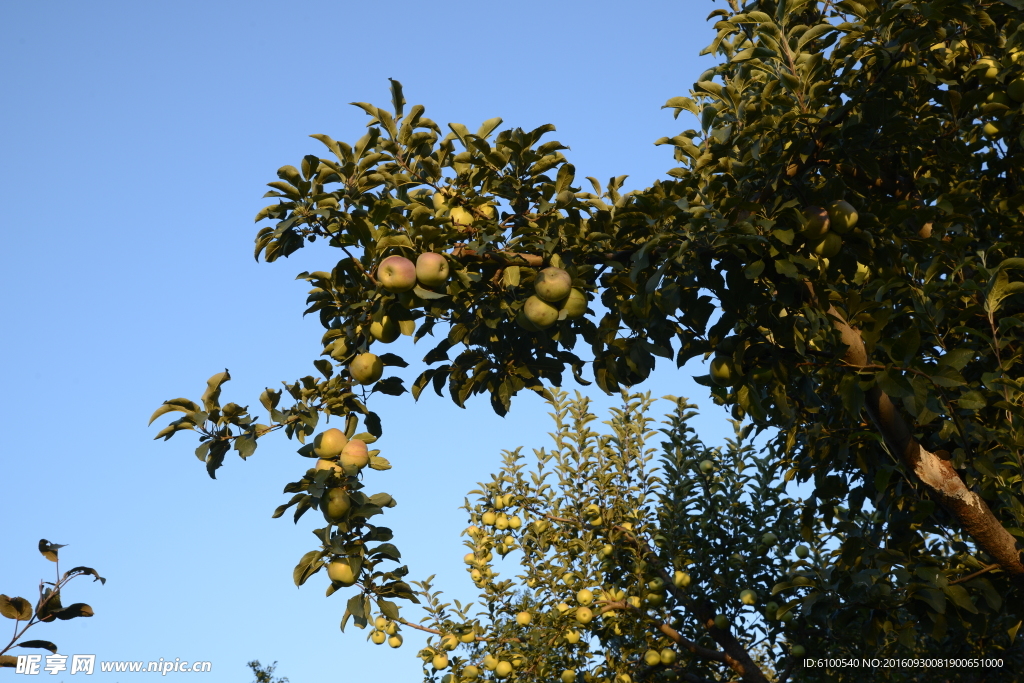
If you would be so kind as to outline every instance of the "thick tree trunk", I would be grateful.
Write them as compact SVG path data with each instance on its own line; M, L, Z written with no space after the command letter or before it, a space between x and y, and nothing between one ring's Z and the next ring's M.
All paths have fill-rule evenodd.
M866 410L873 424L894 454L900 457L907 471L915 476L929 492L931 496L961 523L964 532L972 538L979 548L991 556L1018 585L1024 586L1024 568L1016 538L1009 533L995 516L985 501L969 489L949 462L936 454L928 451L914 438L911 426L888 396L876 386L867 393L865 399ZM851 366L864 366L868 364L867 352L860 332L852 328L835 308L830 306L828 312L848 349L844 358Z

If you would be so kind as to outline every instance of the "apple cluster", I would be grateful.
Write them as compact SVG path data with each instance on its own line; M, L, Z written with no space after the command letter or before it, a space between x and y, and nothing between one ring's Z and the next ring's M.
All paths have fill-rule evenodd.
M843 199L831 203L826 209L819 206L807 206L802 213L804 221L799 233L811 243L813 253L826 258L832 258L838 254L842 246L842 236L857 226L858 214L855 208Z
M517 322L525 329L534 332L549 328L560 320L578 318L584 315L587 309L587 300L583 292L572 287L572 279L567 271L556 267L548 267L537 273L534 282L535 294L528 298L517 318Z

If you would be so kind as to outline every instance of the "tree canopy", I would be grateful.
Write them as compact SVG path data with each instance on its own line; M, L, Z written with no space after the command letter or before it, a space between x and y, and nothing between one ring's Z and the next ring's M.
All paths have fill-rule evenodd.
M908 653L996 652L1019 665L1024 514L1022 327L1024 115L1024 4L1019 0L732 0L711 14L716 37L705 50L721 60L665 107L696 119L694 127L655 143L673 147L677 165L642 191L622 192L624 177L581 182L549 124L527 132L491 118L474 131L461 124L438 125L392 81L390 109L356 102L370 117L367 132L352 145L314 134L328 152L279 169L268 195L278 200L259 212L255 254L270 263L321 240L339 251L332 269L300 274L312 286L307 303L326 328L316 375L284 384L293 403L282 406L283 391L267 389L259 399L270 419L262 425L240 404L219 402L227 371L211 378L201 401L171 399L153 414L184 413L156 438L194 429L202 435L197 454L213 477L231 449L248 458L264 435L282 428L317 464L287 488L297 518L311 507L323 510L329 524L295 571L298 584L327 564L335 589L360 584L345 614L365 626L374 601L389 624L400 617L394 599L417 599L403 568L385 572L379 563L400 558L391 530L369 522L395 503L388 494L363 494L365 469L388 470L389 462L367 448L385 429L368 404L375 394L402 395L408 389L384 368L408 366L405 358L378 350L401 333L432 345L410 390L417 400L428 387L463 406L479 393L502 415L525 388L562 402L551 390L569 378L612 394L639 384L662 364L714 357L704 384L716 402L768 437L766 471L812 486L793 528L815 554L803 578L746 574L760 594L796 590L787 606L815 653L866 653L847 642L852 628L865 648L902 647ZM631 670L670 680L760 680L783 674L738 643L735 630L674 588L669 600L693 659ZM646 537L681 539L682 523L661 500ZM638 559L667 574L699 560L691 553L663 557L634 548ZM315 434L320 415L342 417L345 454ZM522 509L537 521L559 515L549 501ZM665 471L699 478L709 474L669 459ZM614 591L594 603L599 613L619 611ZM721 474L723 491L745 468L735 462ZM533 539L575 553L569 536L548 540ZM735 549L742 557L764 557L756 544ZM619 636L591 631L605 648Z

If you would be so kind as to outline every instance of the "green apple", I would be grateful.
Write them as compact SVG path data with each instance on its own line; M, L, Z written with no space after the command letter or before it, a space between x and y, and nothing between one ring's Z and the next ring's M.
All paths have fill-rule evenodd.
M538 273L534 281L534 288L537 296L544 301L552 303L561 301L569 296L572 290L572 278L564 269L549 266Z
M449 651L455 650L459 643L458 637L453 634L446 634L441 638L440 645L444 650Z
M558 321L559 311L556 307L541 298L537 296L530 296L524 304L522 311L527 321L538 329L545 329L550 327Z
M664 648L659 652L660 660L661 664L668 666L672 665L676 661L677 653L673 649L669 648Z
M455 207L450 210L450 216L454 223L459 227L466 228L472 226L473 220L472 212L462 207Z
M468 665L462 669L462 677L468 680L472 680L477 679L480 673L479 668L473 665Z
M566 669L561 673L560 678L561 683L573 683L576 679L576 672L570 669Z
M447 282L449 275L449 265L446 258L441 254L430 252L426 252L420 254L417 258L415 266L416 277L419 283L424 286L434 288L439 287Z
M715 627L721 630L724 630L728 628L730 622L727 616L723 614L717 614L714 618L714 623Z
M812 251L816 254L828 258L833 258L838 254L842 246L842 239L840 235L835 233L830 232L812 246Z
M594 597L593 593L588 589L584 589L579 590L576 597L578 603L585 606L589 606L593 603Z
M393 648L398 648L402 645L403 641L403 637L399 634L394 634L388 638L388 645Z
M339 524L348 514L351 508L351 501L346 491L340 488L330 488L325 491L320 503L320 508L326 521L330 524Z
M516 620L517 624L524 627L530 624L532 619L531 613L527 611L520 611L516 616Z
M383 631L375 630L371 632L370 638L373 643L379 645L384 643L387 637Z
M806 649L801 645L794 645L791 649L791 654L795 657L803 657L806 653Z
M809 548L804 545L798 545L795 549L795 553L798 558L803 559L807 558L809 556L810 552Z
M767 546L771 547L775 545L778 541L777 537L774 533L770 532L766 532L761 539L761 543Z
M858 221L859 215L855 208L849 203L844 200L837 200L829 205L827 210L829 221L830 230L835 233L844 234L854 228Z
M700 463L699 468L702 473L707 474L711 473L714 469L714 462L710 460L704 460Z
M315 454L321 458L330 459L336 458L341 454L342 450L348 441L348 439L342 431L336 428L331 428L320 434L313 440Z
M492 511L487 511L482 514L481 519L481 523L487 526L492 526L495 524L497 517L496 513Z
M361 385L368 385L377 382L381 377L383 373L383 362L377 355L370 353L363 353L356 356L349 365L349 370L354 380Z
M741 591L740 596L741 602L746 605L752 605L756 604L758 597L756 591L749 589Z
M585 295L580 291L576 289L572 289L567 297L558 304L559 309L566 311L566 319L576 319L582 317L586 312L588 303Z
M1016 78L1007 85L1006 92L1011 99L1017 102L1024 102L1024 78Z
M416 284L416 268L412 261L402 256L394 255L386 258L378 265L377 279L384 288L392 293L400 293L412 290Z
M437 670L442 670L446 669L449 665L449 660L447 655L443 653L440 653L435 655L432 659L432 663L433 667Z
M691 578L687 572L681 571L676 571L673 578L673 582L676 587L685 589L691 584Z
M593 611L588 607L582 606L576 609L576 620L582 624L587 624L591 622L594 616Z
M327 573L331 581L339 583L345 586L350 586L355 584L358 578L361 563L357 560L349 558L336 558L327 565Z
M401 334L400 326L397 321L389 316L385 315L380 322L375 321L371 322L369 330L372 337L376 340L382 343L387 344L394 342Z
M661 656L659 651L653 650L647 650L644 656L645 663L649 666L653 666L657 665L661 663Z
M724 356L720 356L713 359L710 366L710 373L712 381L719 386L727 387L731 387L738 383L740 378L736 367L732 359Z
M511 673L513 668L511 663L507 661L499 661L494 671L496 678L504 678L508 677Z
M499 663L499 660L491 654L486 654L483 660L483 664L484 668L491 671L495 670Z
M581 638L579 631L574 630L570 630L563 635L564 639L570 644L578 644Z

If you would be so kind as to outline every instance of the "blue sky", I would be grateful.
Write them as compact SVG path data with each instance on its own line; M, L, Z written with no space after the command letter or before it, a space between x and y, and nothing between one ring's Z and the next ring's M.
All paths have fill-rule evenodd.
M34 627L30 636L55 641L63 654L95 653L100 660L206 659L214 664L209 680L249 680L247 660L279 661L278 673L297 683L325 682L373 673L375 680L417 680L421 672L413 633L399 652L367 643L364 632L339 633L342 598L325 598L319 576L298 591L291 582L291 568L314 545L312 521L271 520L284 484L300 476L306 465L283 435L267 438L248 463L230 455L216 482L208 478L189 435L155 443L145 421L162 400L180 396L198 399L207 377L228 367L233 377L222 397L257 408L262 388L312 373L321 333L316 317L301 319L307 283L293 280L300 271L328 269L337 257L319 243L273 265L252 260L253 218L278 167L323 151L310 133L353 142L364 132L365 114L348 102L389 103L388 76L402 81L409 104L422 103L433 120L475 126L494 115L526 129L553 122L579 177L628 174L627 189L645 187L672 167L671 149L652 144L693 125L659 108L669 97L684 95L711 60L697 55L714 35L703 19L722 2L548 3L395 2L386 5L342 2L72 2L49 0L0 6L0 192L3 198L2 341L2 464L0 593L31 597L54 567L35 552L40 537L64 544L62 567L87 564L109 579L105 586L78 579L63 600L92 603L96 617ZM463 496L498 466L501 448L544 446L550 426L540 399L524 394L502 420L479 398L465 411L429 393L416 405L409 396L376 400L387 433L378 444L395 469L373 475L368 487L392 493L399 502L388 518L414 578L435 575L452 598L474 595L462 562ZM724 415L690 379L700 365L677 371L667 365L642 391L688 396L706 411L697 429L710 445L732 432ZM426 351L404 347L412 360Z

